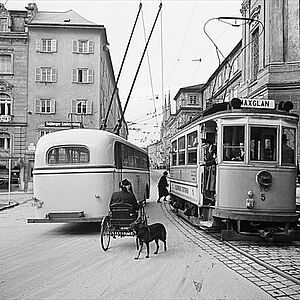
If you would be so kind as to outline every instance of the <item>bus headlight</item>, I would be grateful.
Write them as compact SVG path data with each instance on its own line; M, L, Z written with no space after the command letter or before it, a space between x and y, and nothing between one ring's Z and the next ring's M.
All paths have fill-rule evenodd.
M258 184L264 188L269 188L271 186L272 182L272 174L267 171L263 170L263 171L258 172L256 176L256 180Z

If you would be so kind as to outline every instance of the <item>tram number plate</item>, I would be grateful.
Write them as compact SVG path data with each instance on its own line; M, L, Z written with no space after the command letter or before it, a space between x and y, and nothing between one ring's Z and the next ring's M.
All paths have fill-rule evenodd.
M263 192L261 195L261 201L265 201L266 200L266 196Z

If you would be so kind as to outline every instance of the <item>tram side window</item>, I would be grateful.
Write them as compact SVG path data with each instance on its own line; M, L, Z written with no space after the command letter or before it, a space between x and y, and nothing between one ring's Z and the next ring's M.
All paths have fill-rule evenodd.
M177 141L173 141L175 142L172 142L172 155L171 153L172 157L172 166L178 165L177 164Z
M191 132L193 133L188 134L187 139L187 155L188 155L187 159L187 163L190 164L197 164L197 148L198 142L197 135L197 131Z
M178 164L180 165L184 165L185 163L185 136L184 136L180 138L179 137L178 144L178 153L179 151L178 160Z
M223 131L223 160L226 161L244 161L245 159L244 137L245 135L245 127L243 126L224 126Z
M285 165L294 165L295 163L295 129L291 128L283 128L282 141L282 164Z
M88 163L90 160L90 156L89 151L87 148L80 146L57 146L59 147L54 147L50 149L47 153L47 163L51 165L60 164L71 164L84 163Z
M277 135L277 129L269 127L250 127L250 160L255 161L276 161Z

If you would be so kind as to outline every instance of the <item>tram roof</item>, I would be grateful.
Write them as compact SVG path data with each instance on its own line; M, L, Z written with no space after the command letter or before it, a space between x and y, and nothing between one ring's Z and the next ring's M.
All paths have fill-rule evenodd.
M184 125L181 129L182 130L188 129L198 123L204 123L207 121L212 120L218 118L228 118L233 117L233 118L245 116L261 117L266 116L271 117L269 116L290 118L298 121L300 116L296 113L292 113L288 111L276 109L258 108L234 108L230 102L221 102L223 103L218 103L211 106L205 110L203 112L190 122Z

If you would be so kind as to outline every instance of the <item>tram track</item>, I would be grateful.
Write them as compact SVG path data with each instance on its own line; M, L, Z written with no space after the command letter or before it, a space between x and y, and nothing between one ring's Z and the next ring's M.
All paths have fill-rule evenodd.
M174 226L187 238L202 250L208 253L231 269L239 274L262 289L271 296L276 299L300 299L300 247L298 243L290 244L262 245L257 243L234 241L236 242L221 241L220 236L214 233L209 233L201 230L179 217L171 211L169 204L163 202L162 209L165 215Z

